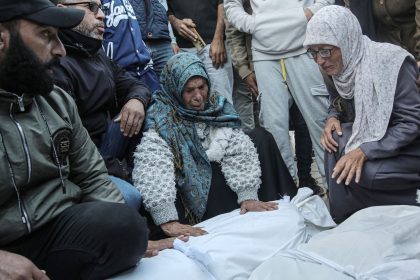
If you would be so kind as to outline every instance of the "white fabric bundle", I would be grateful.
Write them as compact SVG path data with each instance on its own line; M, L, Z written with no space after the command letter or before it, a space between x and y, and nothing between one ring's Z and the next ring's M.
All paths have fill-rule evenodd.
M292 248L303 242L307 242L312 235L324 229L335 226L324 203L320 197L311 195L311 190L305 188L300 190L292 201L286 198L279 201L279 209L275 211L263 212L250 212L240 216L239 209L213 218L196 225L203 227L209 234L198 237L191 237L187 244L180 241L175 243L175 249L163 250L157 257L142 259L136 268L113 279L124 280L145 279L149 280L158 279L169 279L174 280L195 279L200 280L247 279L253 270L260 264L281 250Z
M280 252L275 256L261 265L252 273L250 280L260 280L277 279L280 274L282 279L295 280L301 279L322 280L349 280L353 279L362 280L420 280L420 207L412 206L379 206L365 209L356 213L334 229L322 232L313 237L307 244L301 244L297 248Z

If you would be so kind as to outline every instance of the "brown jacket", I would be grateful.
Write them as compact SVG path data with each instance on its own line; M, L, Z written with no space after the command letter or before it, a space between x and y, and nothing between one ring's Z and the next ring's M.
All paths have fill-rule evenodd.
M377 37L378 41L397 44L405 48L414 55L418 62L420 59L420 0L373 0L373 11L374 17L377 23Z
M233 65L238 70L239 76L243 79L247 76L253 72L252 55L251 45L252 35L248 34L242 32L237 29L227 21L225 16L225 25L226 41L229 51L231 55ZM243 4L244 8L247 13L252 14L252 11L249 0L244 0Z

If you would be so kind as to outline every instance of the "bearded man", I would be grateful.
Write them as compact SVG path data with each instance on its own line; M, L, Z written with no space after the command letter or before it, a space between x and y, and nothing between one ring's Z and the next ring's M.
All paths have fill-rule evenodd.
M120 271L135 265L147 250L147 229L143 218L125 204L122 195L109 178L103 160L82 124L72 98L60 88L54 86L50 68L66 53L58 35L58 28L71 28L79 24L85 14L82 10L58 8L47 0L0 0L0 177L0 279L104 279Z

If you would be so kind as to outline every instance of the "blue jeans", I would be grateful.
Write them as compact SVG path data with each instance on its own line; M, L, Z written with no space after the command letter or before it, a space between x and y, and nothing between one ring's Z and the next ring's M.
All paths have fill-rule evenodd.
M133 165L133 154L137 146L140 142L142 136L142 132L132 137L124 136L120 130L120 124L113 121L109 121L108 128L102 139L102 143L100 149L100 154L104 157L109 157L116 158L120 160L126 160L127 162L128 170L131 176Z
M171 44L171 42L167 41L160 41L156 42L152 41L148 41L147 43L146 41L147 47L148 47L151 54L151 57L153 61L153 67L156 74L159 79L163 69L167 62L174 54Z
M120 191L125 201L126 205L138 211L140 209L141 203L141 195L139 191L139 190L129 183L128 182L116 177L110 175L109 177L118 188Z

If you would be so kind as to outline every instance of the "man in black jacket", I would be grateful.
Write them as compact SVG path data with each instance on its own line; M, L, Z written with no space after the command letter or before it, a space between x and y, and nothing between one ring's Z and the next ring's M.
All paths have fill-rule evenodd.
M82 22L76 27L71 30L63 30L59 34L67 52L67 56L61 60L60 66L54 68L54 74L55 84L71 94L76 101L83 124L88 131L90 136L99 149L106 162L109 173L117 177L127 180L130 173L122 162L125 158L129 163L133 151L140 139L140 131L144 117L146 108L150 98L150 92L148 88L108 58L102 48L105 15L101 9L101 4L99 0L88 2L81 0L74 1L60 0L58 6L69 7L84 10L85 16Z

